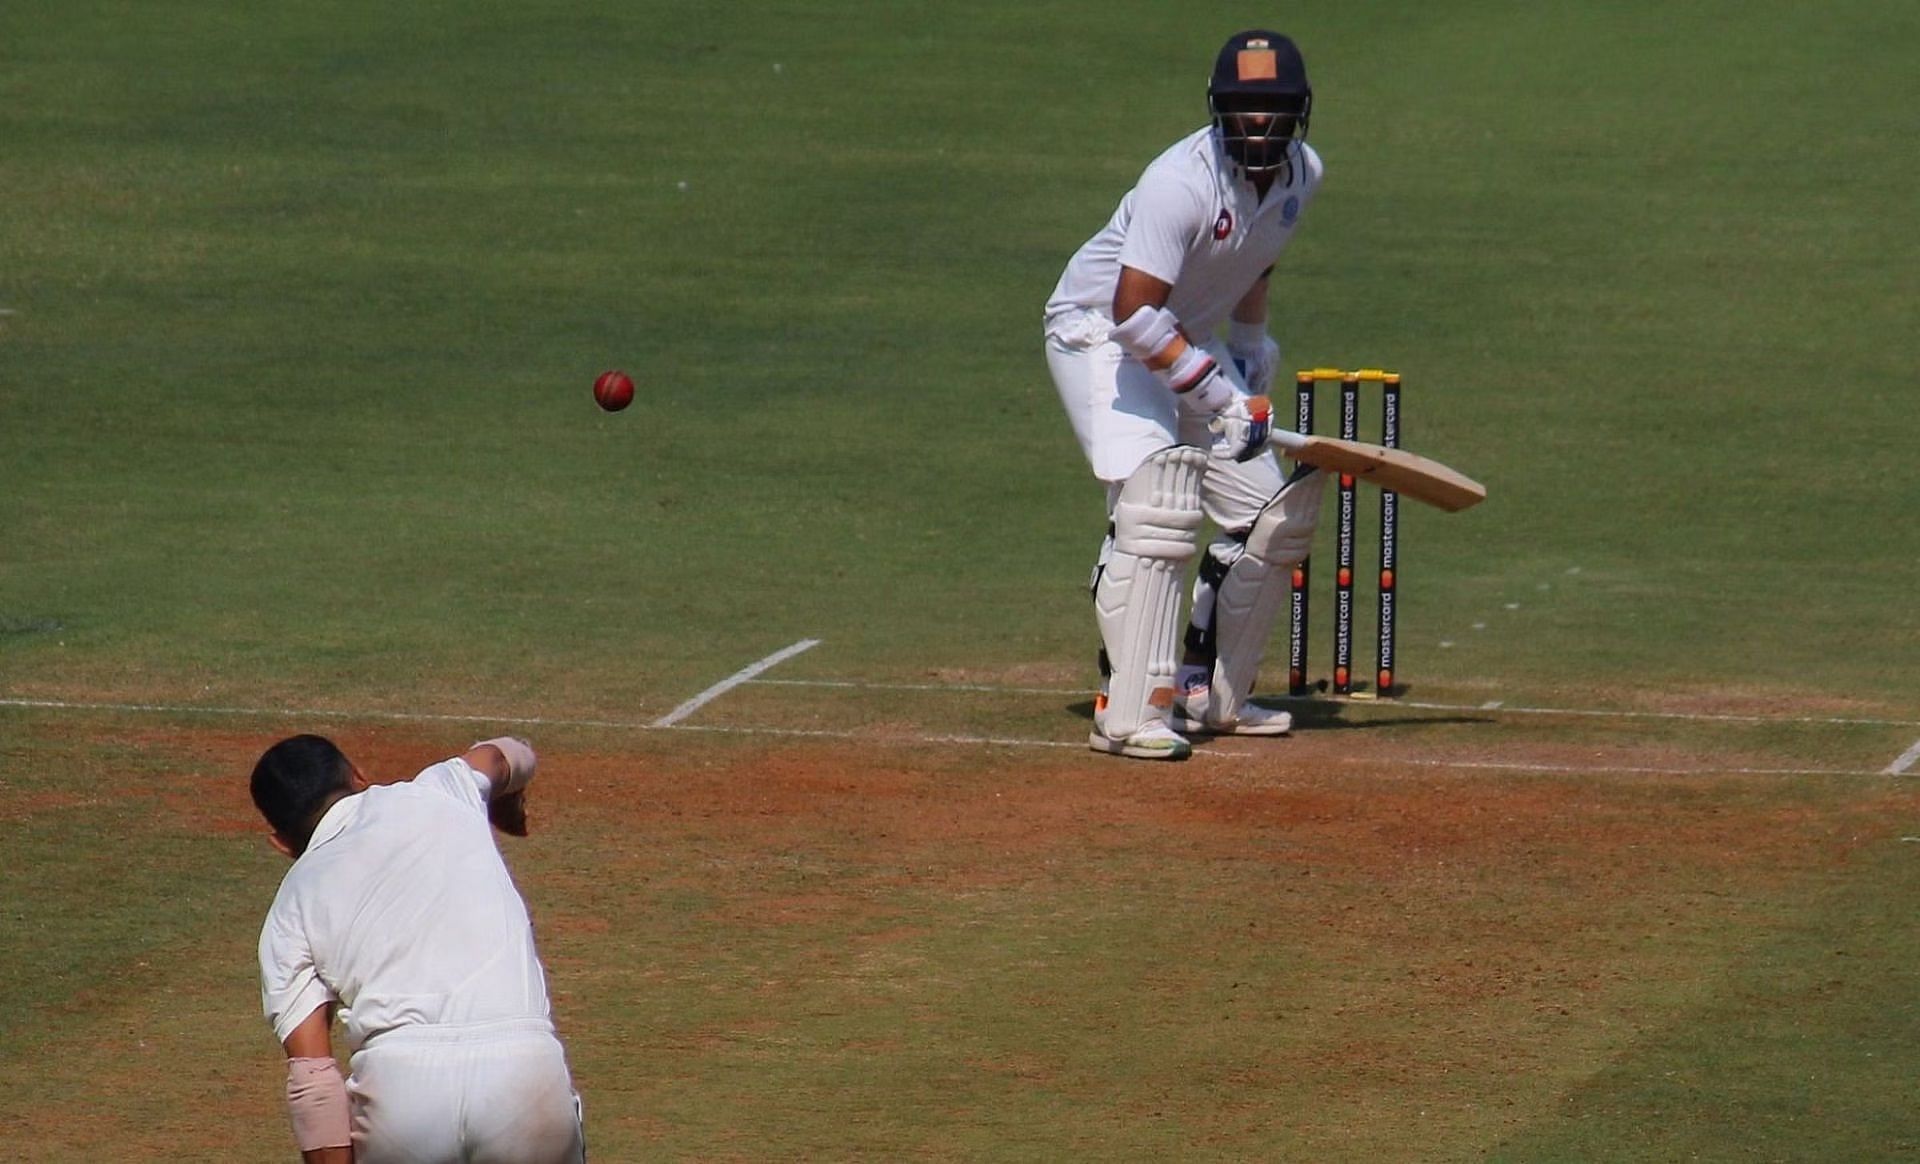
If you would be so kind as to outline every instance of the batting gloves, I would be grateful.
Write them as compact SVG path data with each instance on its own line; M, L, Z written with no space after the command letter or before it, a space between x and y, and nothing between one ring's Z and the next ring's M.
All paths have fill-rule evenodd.
M1214 452L1238 462L1246 462L1260 455L1267 447L1271 431L1271 404L1269 398L1262 395L1235 398L1208 423L1214 435Z
M1281 357L1279 345L1267 334L1265 323L1248 323L1237 320L1229 320L1227 341L1228 351L1249 393L1259 395L1268 391Z

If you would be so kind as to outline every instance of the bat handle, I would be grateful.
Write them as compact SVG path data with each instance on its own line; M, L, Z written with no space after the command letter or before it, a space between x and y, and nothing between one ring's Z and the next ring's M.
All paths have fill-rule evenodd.
M1275 425L1269 432L1269 445L1288 451L1294 451L1299 449L1307 443L1307 437L1303 435Z

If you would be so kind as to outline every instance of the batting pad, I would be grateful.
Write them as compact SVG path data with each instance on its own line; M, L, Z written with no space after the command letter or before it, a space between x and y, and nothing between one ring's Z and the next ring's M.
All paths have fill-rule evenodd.
M1233 561L1218 585L1212 613L1216 657L1208 710L1209 720L1222 724L1234 723L1250 695L1258 667L1283 599L1288 595L1291 568L1309 555L1328 475L1320 471L1296 475L1262 508L1246 538L1244 551Z
M1112 552L1093 591L1097 618L1112 669L1101 731L1110 738L1125 739L1150 722L1166 723L1173 703L1185 563L1195 554L1203 518L1199 489L1209 456L1203 449L1177 445L1151 455L1123 485L1114 507Z

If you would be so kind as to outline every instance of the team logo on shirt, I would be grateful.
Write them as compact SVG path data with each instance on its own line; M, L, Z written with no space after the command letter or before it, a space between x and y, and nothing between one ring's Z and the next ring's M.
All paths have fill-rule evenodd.
M1229 237L1233 231L1234 221L1232 214L1228 209L1222 207L1213 227L1213 237L1215 241L1223 241Z
M1282 219L1284 224L1290 226L1294 224L1300 208L1299 198L1295 196L1289 196L1282 206Z

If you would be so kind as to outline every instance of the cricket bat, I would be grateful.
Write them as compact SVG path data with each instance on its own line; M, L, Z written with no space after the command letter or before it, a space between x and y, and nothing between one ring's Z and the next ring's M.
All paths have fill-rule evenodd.
M1299 463L1344 474L1446 511L1458 513L1486 499L1486 489L1480 483L1437 461L1403 450L1325 436L1301 434L1276 427L1270 433L1269 444L1284 456Z

